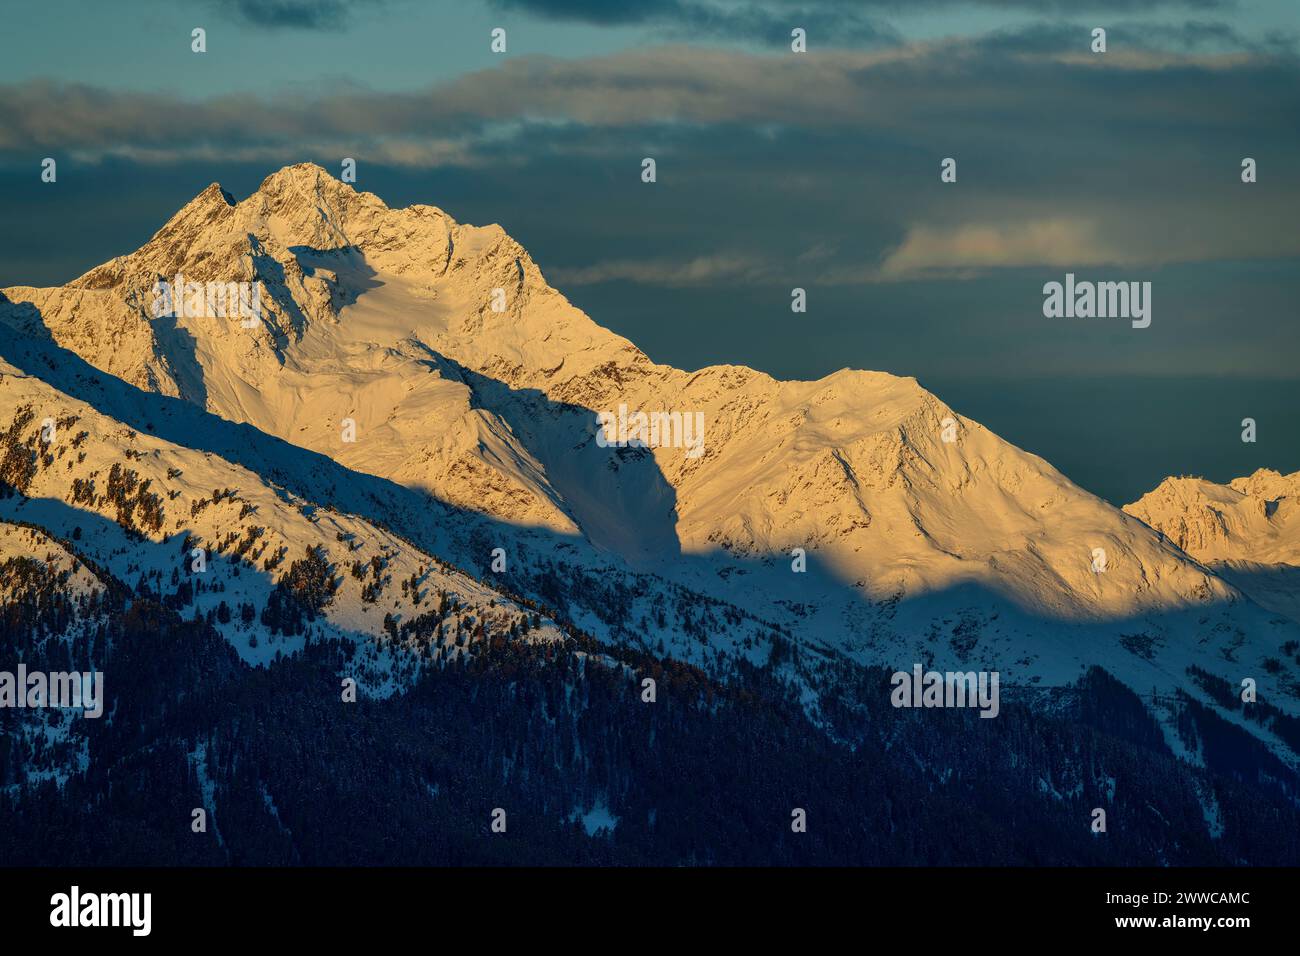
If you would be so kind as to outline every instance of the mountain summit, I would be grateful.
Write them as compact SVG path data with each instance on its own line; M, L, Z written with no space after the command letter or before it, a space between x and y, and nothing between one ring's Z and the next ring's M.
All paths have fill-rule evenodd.
M1236 479L1225 485L1190 477L1169 478L1139 500L1123 509L1168 537L1177 546L1250 595L1256 602L1300 622L1300 471L1286 476L1270 469L1260 469L1249 476Z

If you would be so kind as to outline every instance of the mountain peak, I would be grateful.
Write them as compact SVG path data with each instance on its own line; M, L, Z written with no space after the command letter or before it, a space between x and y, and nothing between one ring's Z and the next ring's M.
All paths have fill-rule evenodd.
M370 194L359 194L354 187L339 180L322 167L313 163L300 163L283 167L266 177L250 199L260 196L276 196L295 193L317 198L323 197L338 198L344 196L367 195L383 207L382 201Z
M1252 475L1235 479L1229 483L1230 488L1248 496L1271 499L1294 496L1300 493L1300 472L1284 475L1274 469L1259 468Z
M302 162L287 165L265 177L262 185L264 186L273 180L282 179L290 179L313 182L322 178L332 178L325 168L316 163L308 162Z
M197 194L174 214L159 232L160 235L177 229L179 224L194 223L206 224L223 215L229 210L234 208L237 204L233 196L222 187L220 183L214 181Z
M220 183L214 181L193 199L188 206L218 202L231 207L237 205L234 197L222 187Z

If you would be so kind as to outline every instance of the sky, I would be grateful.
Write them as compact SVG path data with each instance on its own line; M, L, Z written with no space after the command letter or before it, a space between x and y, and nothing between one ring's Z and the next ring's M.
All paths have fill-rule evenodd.
M630 338L654 359L690 369L716 363L748 364L782 378L816 378L847 366L914 376L943 399L1117 504L1136 498L1168 474L1201 474L1221 482L1261 467L1300 469L1300 4L1290 0L1111 0L1095 4L1048 0L803 0L720 0L420 2L413 0L125 0L112 4L51 0L7 9L0 39L0 286L61 284L144 243L178 208L213 181L242 198L279 166L309 160L338 171L345 156L357 160L358 185L395 206L429 202L466 223L498 222L528 249L549 281L600 323ZM1076 279L1150 283L1151 323L1043 315L1043 286ZM45 156L59 162L56 183L40 181ZM1257 442L1240 441L1245 417L1257 420ZM792 289L805 289L807 312L791 312ZM643 158L656 160L656 183L641 181ZM806 53L791 50L792 29L806 30ZM1245 157L1256 160L1257 182L1241 182ZM943 159L956 159L956 182L941 181ZM1106 53L1093 53L1093 29L1106 29ZM206 53L192 52L193 29L205 30ZM506 30L506 52L490 49L495 28Z

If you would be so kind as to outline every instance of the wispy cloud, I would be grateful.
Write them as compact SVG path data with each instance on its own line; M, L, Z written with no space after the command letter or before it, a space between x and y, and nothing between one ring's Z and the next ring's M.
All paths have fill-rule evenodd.
M378 7L386 5L390 0L207 0L211 7L239 21L256 27L274 29L331 30L345 29L355 16L371 13Z
M1111 263L1124 260L1124 251L1109 246L1100 238L1097 223L1084 220L1056 218L1030 221L960 224L953 226L921 225L910 228L903 242L889 253L878 272L881 279L949 278L975 274L994 268L1047 265L1073 267Z
M900 35L889 19L917 14L984 8L1004 14L1041 15L1067 15L1079 12L1077 0L856 0L805 0L795 3L785 0L644 0L634 3L618 3L607 0L493 0L493 6L508 12L524 12L545 19L602 26L636 26L654 29L672 38L745 41L781 45L789 43L791 28L801 27L811 32L813 43L828 47L900 42ZM1090 14L1146 14L1158 9L1204 12L1231 9L1236 0L1095 0L1087 5Z
M694 257L687 260L642 260L630 259L605 261L587 267L554 269L549 271L551 277L562 284L575 286L620 281L677 286L760 280L772 274L771 266L758 257L733 254Z
M661 35L676 39L725 39L774 45L789 44L792 27L816 27L823 42L856 45L900 42L898 33L867 3L846 3L835 0L809 0L797 5L777 0L653 0L624 4L607 0L494 0L493 5L505 11L525 12L541 18L603 26L638 26L656 29Z

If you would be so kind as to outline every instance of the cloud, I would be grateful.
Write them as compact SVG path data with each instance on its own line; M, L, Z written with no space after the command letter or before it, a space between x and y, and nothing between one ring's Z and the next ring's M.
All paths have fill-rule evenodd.
M787 0L643 0L639 2L612 3L607 0L492 0L492 5L505 12L523 12L542 19L582 23L599 27L637 27L655 31L662 37L675 40L725 40L783 46L790 42L792 27L806 28L811 48L902 44L902 35L885 17L904 20L919 14L989 12L1006 17L1074 15L1079 12L1078 0L807 0L795 4ZM1234 9L1238 0L1092 0L1087 11L1100 15L1150 14L1162 9L1202 12ZM1009 30L999 37L1003 45L1033 48L1051 37L1062 38L1067 30L1077 35L1081 28L1050 24L1031 24ZM1164 31L1164 39L1190 47L1215 40L1230 41L1231 29L1223 24L1189 24L1184 28ZM1154 36L1163 30L1153 26L1147 35Z
M605 0L493 0L492 5L504 10L518 10L544 18L562 21L575 21L605 26L635 23L639 24L682 15L684 4L676 0L644 0L638 3L610 3Z
M911 279L927 277L960 277L996 268L1045 265L1071 267L1113 263L1125 259L1122 252L1105 244L1099 237L1097 223L1061 218L1016 222L972 223L949 226L920 225L911 227L902 243L890 252L878 272L884 279Z
M351 16L364 8L373 9L385 4L388 0L208 0L212 7L242 22L256 27L276 29L339 30L346 26Z
M1298 39L1295 31L1268 30L1253 36L1222 20L1178 19L1182 16L1234 11L1238 0L1096 0L1086 6L1091 19L1075 22L1060 19L1080 14L1078 0L858 0L852 3L835 0L806 0L800 4L782 0L648 0L638 3L610 3L603 0L493 0L493 5L505 12L522 12L547 20L583 23L599 27L638 27L667 40L689 42L704 40L758 43L778 48L789 45L793 26L807 29L809 47L816 52L832 49L906 45L905 33L883 18L905 21L909 16L986 11L998 17L1005 25L968 41L974 45L1004 53L1087 53L1093 27L1104 24L1114 51L1126 56L1135 51L1213 52L1242 51L1287 55L1296 53ZM1105 24L1096 23L1096 16L1107 16ZM1163 12L1164 20L1149 19Z
M807 0L797 5L785 0L642 0L636 3L612 3L607 0L493 0L493 5L501 9L523 11L542 18L604 26L674 22L682 26L710 25L716 30L737 32L753 23L785 24L786 36L790 25L815 23L824 29L865 22L863 11L892 15L950 10L956 8L1043 14L1066 14L1078 11L1078 0L856 0L850 3L839 0ZM1087 8L1100 13L1145 12L1162 7L1201 10L1230 9L1236 0L1092 0Z
M687 260L612 260L585 267L552 269L548 271L554 280L565 285L580 286L616 281L628 281L646 284L657 284L676 287L724 282L757 281L770 274L770 267L757 257L732 254L719 254L697 257Z
M676 287L770 282L861 284L921 277L960 278L1034 265L1147 264L1300 255L1300 237L1276 211L1300 201L1300 187L1284 171L1300 166L1300 67L1295 58L1255 53L1181 53L1133 50L1077 60L1056 52L1000 49L975 41L948 40L876 50L829 50L805 57L669 45L588 58L522 57L418 91L384 94L356 88L265 97L238 94L197 101L42 81L0 87L0 166L32 170L44 155L60 158L60 184L73 179L64 165L124 160L156 167L190 164L210 183L223 164L255 164L261 172L309 158L335 169L343 156L356 157L364 173L408 181L410 201L439 201L446 182L473 183L469 194L529 247L563 223L575 239L545 264L568 285L593 287L616 280ZM1243 155L1259 159L1261 183L1246 187L1238 177ZM938 162L949 155L959 159L959 183L941 184ZM657 158L659 182L640 183L640 162L645 155ZM429 170L439 170L438 192L430 192Z
M814 24L822 40L833 45L899 43L899 36L887 23L865 10L866 4L845 3L834 0L809 0L797 6L775 0L645 0L641 2L614 3L607 0L495 0L493 5L503 10L525 12L541 18L601 26L637 26L655 29L674 39L728 39L776 45L789 44L793 27L813 28Z
M1180 202L1181 188L1167 196L1149 196L1144 202L1129 198L1087 206L1073 197L1042 203L1023 203L1006 211L1002 219L962 220L965 210L949 208L952 221L909 223L900 241L887 246L878 263L848 265L838 259L817 277L821 284L845 284L929 280L964 280L1016 269L1041 268L1072 270L1095 268L1149 273L1175 264L1224 260L1264 260L1300 257L1300 240L1284 231L1267 227L1257 212L1207 194L1197 203Z
M1108 50L1104 64L1117 66L1117 58L1125 64L1153 66L1163 60L1170 62L1190 53L1240 53L1287 57L1296 53L1298 39L1296 32L1267 31L1258 36L1251 36L1229 23L1206 20L1126 20L1106 23ZM1100 63L1090 49L1092 25L1056 21L1024 24L997 29L970 39L970 44L988 53L1011 55L1055 54L1080 62Z
M41 148L113 152L127 147L175 149L179 158L208 143L231 148L280 143L290 150L306 143L500 139L502 127L522 131L538 124L625 127L735 124L813 130L862 128L897 136L946 135L960 143L993 121L1027 143L1050 134L1051 126L1149 125L1155 107L1167 126L1172 119L1194 120L1199 134L1208 126L1243 127L1246 103L1258 128L1285 127L1294 115L1297 61L1249 54L1182 54L1129 51L1126 57L1108 55L1104 69L1095 57L1073 64L1054 54L1013 54L965 41L943 41L874 51L827 51L813 56L756 54L668 45L576 60L539 56L519 57L419 92L383 93L354 90L268 97L226 95L195 103L165 94L122 92L44 80L0 87L0 152ZM1028 128L1014 119L1036 117Z

